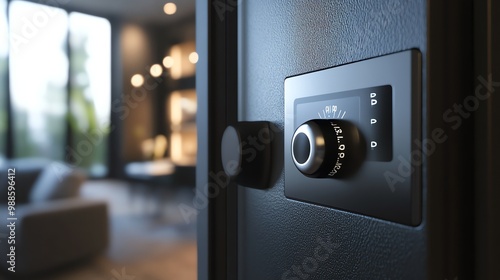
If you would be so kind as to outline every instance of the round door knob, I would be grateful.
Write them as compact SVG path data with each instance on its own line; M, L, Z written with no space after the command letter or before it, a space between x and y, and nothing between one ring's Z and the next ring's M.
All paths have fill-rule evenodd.
M339 178L348 176L355 172L364 160L366 146L361 134L354 124L345 120L323 120L317 119L308 121L298 127L292 138L292 157L295 165L300 172L309 177L320 178Z
M224 132L221 143L221 156L223 168L226 174L232 179L239 184L247 187L258 188L268 188L272 166L271 157L271 143L274 138L270 123L265 121L259 121L257 122L241 122L228 126Z

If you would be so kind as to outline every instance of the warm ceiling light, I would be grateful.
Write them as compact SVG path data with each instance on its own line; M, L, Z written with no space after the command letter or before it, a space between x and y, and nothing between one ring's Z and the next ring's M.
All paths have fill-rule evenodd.
M197 53L195 52L193 52L189 54L189 60L192 64L196 64L198 61L199 57Z
M150 73L153 77L157 77L161 76L162 72L163 72L163 68L159 64L155 64L153 65L152 65L150 69Z
M131 84L135 87L141 87L144 83L144 79L142 75L140 74L136 74L132 76L131 80Z
M174 64L174 59L170 56L166 56L163 60L163 65L167 68L171 68Z
M172 79L178 79L182 77L183 75L183 69L188 63L185 59L181 59L183 58L183 50L182 45L175 45L171 47L170 52L170 56L173 58L174 64L170 70L170 75Z
M166 3L164 6L164 10L165 14L170 15L172 15L176 13L177 8L176 4L172 3Z
M171 124L176 125L180 125L182 122L183 117L182 106L182 97L180 92L176 91L174 91L170 96L170 120Z

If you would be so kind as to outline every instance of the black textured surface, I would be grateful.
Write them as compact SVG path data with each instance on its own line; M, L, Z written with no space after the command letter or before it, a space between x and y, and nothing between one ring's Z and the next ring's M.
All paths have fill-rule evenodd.
M312 3L308 1L275 1L254 0L242 2L243 44L242 90L239 97L244 107L240 108L241 120L249 121L264 120L271 121L283 128L284 119L283 98L283 82L286 77L413 48L419 49L425 58L426 48L426 2L422 0L416 1L333 1L323 0ZM414 228L399 225L345 212L286 199L284 195L283 166L283 142L274 153L275 164L272 172L275 182L270 190L258 190L239 187L239 279L311 279L425 279L427 274L426 261L425 214L420 227ZM318 244L318 238L335 243L335 247L325 261L311 262ZM304 262L312 271L299 277L293 271L293 265L301 266Z

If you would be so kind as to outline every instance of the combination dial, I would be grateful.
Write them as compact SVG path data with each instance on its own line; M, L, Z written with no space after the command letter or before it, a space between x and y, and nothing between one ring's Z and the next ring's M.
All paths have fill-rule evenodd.
M357 127L351 121L336 119L314 119L306 122L299 126L292 137L292 157L295 165L300 172L309 177L320 178L339 178L348 176L356 171L365 158L366 148L365 142Z

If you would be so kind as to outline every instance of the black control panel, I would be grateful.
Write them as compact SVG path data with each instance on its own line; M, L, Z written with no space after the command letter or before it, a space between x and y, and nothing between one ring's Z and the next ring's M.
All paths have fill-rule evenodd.
M284 142L285 196L291 199L355 213L412 226L421 224L421 172L419 163L414 161L412 156L420 152L415 145L421 137L421 87L421 76L420 54L416 49L384 56L323 70L290 77L285 80L285 135Z

